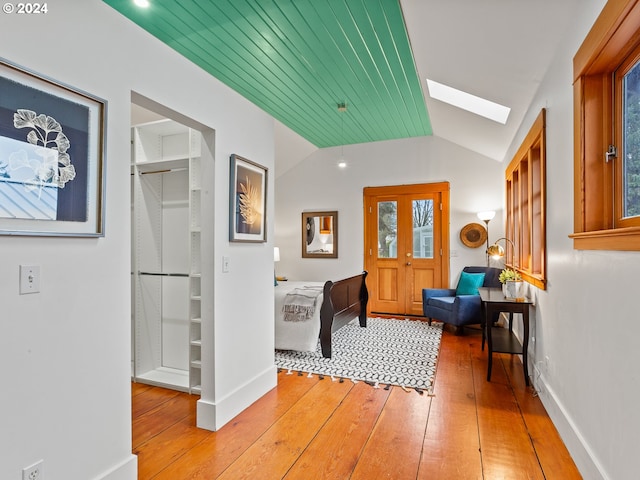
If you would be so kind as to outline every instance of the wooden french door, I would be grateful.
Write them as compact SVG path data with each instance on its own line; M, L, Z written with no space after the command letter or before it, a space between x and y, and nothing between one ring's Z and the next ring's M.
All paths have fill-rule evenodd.
M369 291L369 313L377 314L419 316L423 315L422 304L422 288L448 288L449 256L449 182L438 183L380 187L368 187L364 189L365 268L368 272L367 282Z

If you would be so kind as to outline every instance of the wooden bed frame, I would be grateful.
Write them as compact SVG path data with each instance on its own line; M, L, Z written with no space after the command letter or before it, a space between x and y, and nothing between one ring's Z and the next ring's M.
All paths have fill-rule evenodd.
M323 299L320 314L321 327L320 332L320 341L323 357L331 359L332 351L331 334L341 328L355 318L359 317L360 327L367 327L367 314L368 292L366 285L367 272L363 270L361 274L334 282L328 281L324 284Z

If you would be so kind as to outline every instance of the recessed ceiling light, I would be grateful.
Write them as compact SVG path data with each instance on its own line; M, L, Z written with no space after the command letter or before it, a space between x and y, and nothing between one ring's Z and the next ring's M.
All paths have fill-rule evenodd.
M346 168L347 164L345 161L341 161L339 162L338 162L337 166L340 168Z
M135 5L142 8L146 8L150 6L150 4L149 0L134 0Z
M445 102L457 107L505 125L510 112L510 108L456 89L428 79L426 79L430 97Z

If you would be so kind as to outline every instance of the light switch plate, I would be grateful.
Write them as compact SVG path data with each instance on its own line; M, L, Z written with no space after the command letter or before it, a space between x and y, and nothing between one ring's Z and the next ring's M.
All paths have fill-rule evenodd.
M21 295L23 294L40 293L40 266L26 265L20 265L20 278L19 291Z

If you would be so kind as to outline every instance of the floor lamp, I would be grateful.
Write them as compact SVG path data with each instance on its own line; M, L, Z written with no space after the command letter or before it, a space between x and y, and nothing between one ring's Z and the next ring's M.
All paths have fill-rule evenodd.
M489 249L489 228L488 230L489 222L495 217L496 211L483 211L477 213L478 218L484 222L486 226L487 237L486 244L486 252L487 266L489 266L490 260L488 249Z
M496 260L497 260L505 256L505 249L498 244L501 240L505 240L505 244L511 244L511 253L512 263L509 265L513 268L516 268L516 260L515 251L516 247L513 241L506 237L501 237L492 244L487 250L487 254ZM507 262L504 263L507 265Z

